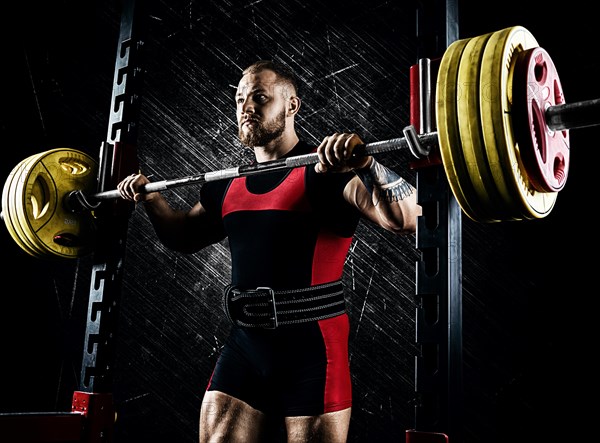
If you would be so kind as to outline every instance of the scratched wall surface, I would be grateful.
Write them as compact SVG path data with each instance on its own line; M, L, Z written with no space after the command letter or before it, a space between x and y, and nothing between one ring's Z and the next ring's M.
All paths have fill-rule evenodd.
M179 177L247 162L251 154L237 143L233 95L242 67L259 58L276 58L289 64L299 73L303 106L297 123L302 136L313 143L334 130L358 131L366 142L397 137L408 122L409 91L408 68L416 61L415 2L256 1L243 4L225 0L206 2L154 0L148 2L148 32L138 154L141 170L156 180ZM531 222L480 225L463 216L463 311L465 442L538 441L555 436L585 435L587 424L578 393L593 384L588 361L593 340L589 302L594 295L584 284L594 280L579 251L595 249L595 234L586 222L593 199L591 180L597 127L572 132L572 168L567 185L549 217ZM228 328L221 311L220 290L228 282L229 256L226 240L189 257L169 251L158 242L142 209L136 209L131 217L120 312L114 386L117 442L196 442L197 418L202 395ZM15 34L2 25L5 89L0 128L5 155L0 167L3 180L17 162L32 154L58 146L75 147L95 156L106 134L120 11L120 2L31 1L5 8L2 24L16 24L23 32ZM404 431L413 427L415 328L415 237L396 237L363 222L352 245L344 274L351 323L350 352L353 372L354 406L349 441L355 443L404 441ZM1 352L0 412L69 411L72 392L78 387L89 283L89 257L72 262L41 261L26 255L4 231L1 235L4 259L0 333ZM575 9L561 17L562 33L548 31L558 18L542 9L517 4L487 5L485 11L471 9L469 2L461 2L460 35L470 37L517 24L527 26L552 56L560 72L568 102L597 98L599 63L592 55L592 28L577 25L591 19ZM199 189L195 186L168 191L169 201L182 209L196 202ZM383 156L381 160L414 183L406 154Z

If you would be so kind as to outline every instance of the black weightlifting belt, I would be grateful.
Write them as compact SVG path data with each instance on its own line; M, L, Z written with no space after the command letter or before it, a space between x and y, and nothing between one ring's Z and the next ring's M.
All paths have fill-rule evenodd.
M296 324L324 319L336 316L345 312L345 301L342 282L337 281L305 288L286 290L276 290L266 287L259 287L255 289L243 290L230 286L226 287L224 298L224 309L227 316L234 325L243 327L275 329L279 326Z

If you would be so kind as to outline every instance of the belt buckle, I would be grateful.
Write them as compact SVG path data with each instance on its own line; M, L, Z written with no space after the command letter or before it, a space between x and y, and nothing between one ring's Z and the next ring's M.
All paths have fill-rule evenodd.
M268 319L272 321L273 325L274 326L265 326L265 329L276 329L278 326L278 321L276 305L275 300L275 293L273 289L269 287L258 287L257 286L256 291L265 291L269 294L273 313L273 316Z

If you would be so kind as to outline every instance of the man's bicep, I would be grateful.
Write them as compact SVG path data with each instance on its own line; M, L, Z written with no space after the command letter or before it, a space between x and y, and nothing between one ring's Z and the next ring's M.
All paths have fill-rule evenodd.
M343 193L345 200L359 210L362 216L378 224L379 219L372 200L372 196L360 179L357 177L353 177L346 185Z
M188 215L188 217L192 219L199 217L207 216L206 215L207 211L201 203L202 202L198 202L189 210Z

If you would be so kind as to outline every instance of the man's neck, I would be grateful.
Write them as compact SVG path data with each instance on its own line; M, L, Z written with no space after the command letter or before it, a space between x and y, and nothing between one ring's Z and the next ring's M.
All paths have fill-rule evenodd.
M295 133L286 137L285 134L280 138L271 142L265 146L258 146L254 147L254 151L257 162L261 163L263 162L275 160L283 157L286 155L295 147L299 140L298 136Z

